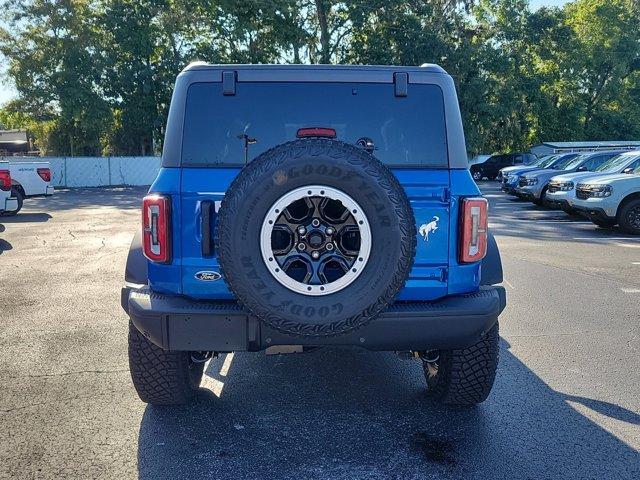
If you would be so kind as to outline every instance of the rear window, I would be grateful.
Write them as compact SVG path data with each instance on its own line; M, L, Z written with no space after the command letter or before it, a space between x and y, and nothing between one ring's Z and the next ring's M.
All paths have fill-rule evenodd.
M411 84L407 97L395 97L393 84L339 83L237 83L235 96L223 96L221 83L197 83L190 86L187 97L182 150L182 164L186 166L218 166L241 165L245 162L245 142L249 161L270 148L287 141L295 140L299 128L324 127L334 129L339 140L354 144L363 139L371 139L375 147L374 155L384 163L396 166L423 166L444 167L448 165L443 97L440 88L434 85Z

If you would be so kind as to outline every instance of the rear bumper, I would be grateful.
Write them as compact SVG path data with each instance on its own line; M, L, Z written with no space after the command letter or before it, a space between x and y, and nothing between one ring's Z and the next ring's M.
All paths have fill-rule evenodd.
M50 185L45 187L45 191L46 192L32 195L27 195L26 198L34 198L51 196L54 194L55 188L55 187Z
M18 206L18 202L17 198L13 197L6 197L3 202L0 198L0 211L13 211L17 210Z
M166 350L181 351L258 351L274 345L306 345L310 346L343 345L357 346L373 350L417 350L463 348L477 342L496 322L506 303L505 289L500 286L486 286L475 293L449 297L433 302L399 302L391 306L377 318L358 330L337 337L311 338L287 335L266 326L235 303L210 302L196 301L182 297L160 295L145 289L122 288L121 304L136 327L155 344Z

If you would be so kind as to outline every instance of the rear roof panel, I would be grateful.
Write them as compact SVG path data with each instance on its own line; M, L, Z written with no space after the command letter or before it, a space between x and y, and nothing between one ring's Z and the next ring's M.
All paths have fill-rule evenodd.
M195 83L222 82L223 72L233 72L237 82L303 82L394 83L394 73L406 73L408 81L408 98L411 102L411 84L436 84L442 91L445 117L446 142L450 169L468 169L468 163L464 136L457 96L452 78L438 65L412 66L356 66L322 65L213 65L197 62L188 66L177 78L169 113L163 151L163 167L181 167L185 110L188 88Z

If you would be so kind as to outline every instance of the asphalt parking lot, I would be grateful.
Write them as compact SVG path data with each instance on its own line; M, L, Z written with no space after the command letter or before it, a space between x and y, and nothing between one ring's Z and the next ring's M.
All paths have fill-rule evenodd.
M139 223L139 205L144 189L88 189L57 192L53 198L26 201L24 210L15 218L0 218L0 418L0 477L5 478L416 478L599 478L640 479L640 238L597 228L591 223L510 199L499 192L496 181L481 184L491 203L491 226L502 252L509 303L501 318L501 361L494 390L484 405L468 410L440 407L424 398L424 381L419 364L391 354L332 349L287 356L241 353L211 360L198 402L186 408L148 407L139 401L130 382L126 352L127 319L118 302L128 244Z

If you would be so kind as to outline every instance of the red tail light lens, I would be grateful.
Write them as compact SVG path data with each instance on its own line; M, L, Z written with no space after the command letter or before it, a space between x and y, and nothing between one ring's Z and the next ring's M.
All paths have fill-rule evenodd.
M7 191L11 189L11 178L10 171L8 170L0 170L0 190Z
M314 127L310 127L308 128L302 128L298 129L297 134L297 138L312 137L319 137L336 138L336 130L332 128Z
M459 260L463 263L470 263L480 261L485 257L487 248L488 208L487 200L483 198L467 198L462 200L461 223L461 230Z
M50 182L51 180L51 173L49 168L38 168L37 171L38 175L42 178L42 180L46 182Z
M143 200L142 220L143 236L143 251L145 256L151 261L161 263L168 263L171 261L170 228L170 220L171 216L170 207L171 203L169 197L158 195L147 195Z

